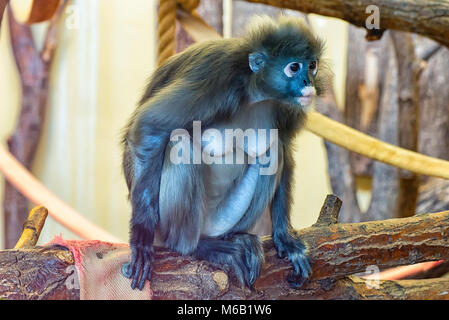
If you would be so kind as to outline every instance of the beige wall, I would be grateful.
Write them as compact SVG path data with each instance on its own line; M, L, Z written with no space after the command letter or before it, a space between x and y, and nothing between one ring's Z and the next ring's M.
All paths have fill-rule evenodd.
M80 25L73 27L73 13L64 16L59 49L55 57L51 78L51 91L48 107L48 115L33 171L47 187L94 222L126 241L128 236L128 223L130 216L130 208L126 198L127 193L120 167L120 131L132 111L155 64L156 0L79 0L74 2ZM305 131L297 141L297 155L298 169L296 175L294 226L301 227L312 224L329 189L323 145L322 140ZM10 49L8 31L4 22L0 38L0 140L3 144L14 126L19 105L20 87ZM328 55L335 67L337 97L342 101L346 24L341 21L311 17L313 23L328 43ZM67 238L76 238L49 218L45 226L40 243L48 242L54 235L61 234ZM34 27L36 39L41 43L46 24Z

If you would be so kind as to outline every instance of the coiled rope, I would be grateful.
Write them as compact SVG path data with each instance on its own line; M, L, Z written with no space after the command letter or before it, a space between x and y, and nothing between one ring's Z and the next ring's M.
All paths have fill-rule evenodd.
M200 0L159 0L158 25L158 65L160 65L168 58L175 54L176 50L176 9L179 7L185 11L191 13L197 8L200 3Z

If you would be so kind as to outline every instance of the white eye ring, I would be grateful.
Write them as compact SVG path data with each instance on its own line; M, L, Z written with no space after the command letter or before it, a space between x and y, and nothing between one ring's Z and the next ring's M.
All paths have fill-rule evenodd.
M299 72L302 68L302 63L296 62L291 62L284 68L284 72L286 75L286 76L291 78L292 77Z

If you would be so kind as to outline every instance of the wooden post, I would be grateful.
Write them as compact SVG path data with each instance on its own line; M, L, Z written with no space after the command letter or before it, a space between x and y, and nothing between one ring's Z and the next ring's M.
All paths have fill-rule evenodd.
M63 5L61 5L58 12L51 21L42 51L40 52L36 49L30 27L19 23L15 20L11 9L8 13L12 47L20 77L22 89L22 100L17 127L12 135L8 140L8 147L11 153L30 171L39 142L45 115L48 91L50 68L57 41L57 28ZM10 248L14 246L22 230L22 225L26 219L28 210L28 200L8 182L5 184L4 199L4 208L5 222L4 227L5 247Z

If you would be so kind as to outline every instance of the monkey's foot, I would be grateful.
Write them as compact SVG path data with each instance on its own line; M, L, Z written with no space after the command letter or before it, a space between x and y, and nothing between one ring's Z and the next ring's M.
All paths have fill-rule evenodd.
M138 288L139 290L143 289L146 280L150 281L151 279L152 267L154 259L154 250L152 246L145 246L145 247L133 250L132 251L132 257L130 262L123 264L121 271L124 276L133 280L131 284L132 289Z
M274 236L273 238L275 247L280 258L286 257L292 263L294 270L292 274L286 279L292 287L297 288L301 287L309 278L311 274L311 269L310 265L309 260L306 254L306 248L301 240L290 235L289 235L282 239L279 237Z
M146 280L151 280L151 276L153 263L154 260L153 233L137 225L135 225L133 230L130 243L131 251L131 262L125 263L122 267L122 274L126 277L132 279L131 285L132 289L138 288L139 290L143 289Z
M211 238L205 239L200 239L197 249L193 254L197 258L208 261L227 271L232 272L240 283L252 288L260 273L261 266L264 258L261 243L257 236L248 234L237 234L221 239L215 239Z

